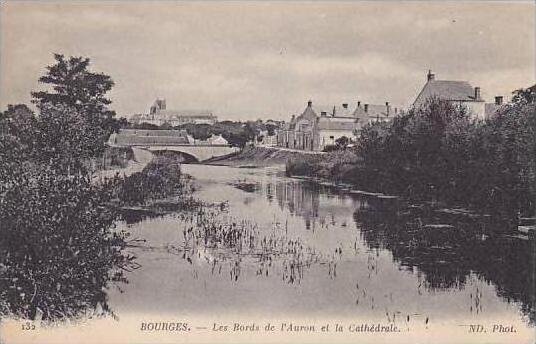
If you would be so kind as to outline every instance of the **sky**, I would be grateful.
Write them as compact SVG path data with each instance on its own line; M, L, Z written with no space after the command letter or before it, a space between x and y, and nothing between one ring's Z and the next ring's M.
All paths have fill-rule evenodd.
M31 102L30 92L42 88L36 81L54 61L53 53L91 58L91 70L109 74L116 83L110 94L113 109L122 117L146 112L157 97L166 99L168 109L209 109L221 119L245 120L262 118L285 119L302 111L309 99L323 106L345 103L355 106L358 100L364 103L383 104L387 101L398 107L409 107L426 81L426 72L431 68L439 80L464 80L481 87L484 98L491 102L495 95L509 95L514 89L531 86L536 82L535 53L535 3L531 1L411 2L392 1L372 2L259 2L77 1L65 2L9 1L0 3L0 110L11 104Z

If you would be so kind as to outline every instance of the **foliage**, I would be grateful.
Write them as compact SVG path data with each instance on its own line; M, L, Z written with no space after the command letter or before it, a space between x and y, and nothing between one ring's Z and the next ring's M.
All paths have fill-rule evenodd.
M335 140L336 147L339 149L346 149L350 142L350 139L346 136L342 136Z
M51 90L32 92L33 100L41 111L48 109L61 107L65 109L70 109L80 115L82 120L86 122L84 135L94 139L95 153L102 153L103 145L109 135L117 129L119 125L115 119L115 112L107 108L112 102L105 96L112 88L114 84L110 76L100 73L96 73L89 70L90 59L82 57L71 57L67 59L62 54L54 54L55 64L47 67L47 73L39 78L39 82L50 86Z
M187 130L188 134L195 138L193 139L205 140L214 135L220 135L228 141L230 145L237 147L244 148L247 143L253 141L256 135L260 133L259 123L250 121L245 123L229 121L222 121L212 125L206 124L199 124L191 123L178 126L175 128Z
M268 136L274 136L276 133L277 126L274 124L270 124L272 123L265 125L267 132Z
M207 124L198 124L190 123L184 125L178 126L179 129L183 129L187 131L189 135L191 135L194 139L199 140L206 140L212 136L212 134L211 125Z
M0 116L0 314L10 314L27 318L45 318L50 320L80 315L89 309L101 308L108 312L105 289L113 281L126 281L121 269L127 269L133 258L122 253L125 243L125 234L112 230L117 215L109 206L112 185L91 183L91 176L87 166L88 162L104 150L113 112L106 107L110 102L103 96L114 84L108 76L87 71L88 59L72 58L67 61L60 55L56 55L57 64L48 68L49 73L41 78L41 82L53 85L53 92L33 92L39 115L34 114L26 105L9 106Z
M180 163L172 157L162 156L154 158L141 172L135 173L119 182L116 192L117 196L121 204L132 205L142 205L151 200L173 196L181 195L185 187L184 180L181 176Z
M107 136L103 129L95 127L84 119L84 116L75 109L61 104L52 105L44 103L41 107L41 113L39 117L38 133L37 140L39 144L39 160L46 161L60 168L80 169L85 161L102 153L105 148L105 143L104 138Z
M382 192L407 195L414 198L419 198L433 197L440 192L443 196L447 188L459 185L460 180L453 178L465 160L459 157L464 154L464 135L470 132L472 124L468 113L465 108L453 106L448 102L436 99L430 99L426 105L420 108L411 110L406 114L395 118L391 124L376 123L364 128L358 141L358 154L363 157L363 176L369 176L368 181Z
M0 258L0 299L5 300L9 312L27 318L39 317L38 313L50 320L82 314L86 309L94 309L99 303L103 310L108 310L104 289L110 281L124 281L120 267L125 267L132 258L121 254L124 244L125 234L112 231L115 214L104 206L111 194L100 186L91 185L89 175L79 174L68 175L57 173L56 169L46 164L25 163L7 166L2 159L0 169Z
M534 93L525 93L524 96L514 97L514 103L510 104L501 111L478 130L475 145L479 151L472 158L472 165L480 182L478 186L470 189L473 202L482 202L490 209L499 209L505 216L514 216L518 213L533 215L536 208L536 106Z
M8 105L7 110L0 114L0 157L4 164L19 163L34 156L34 152L38 147L35 140L37 124L37 120L33 112L24 104Z
M151 130L156 130L161 128L155 124L143 122L142 123L136 124L129 124L128 128L132 129Z
M303 155L298 158L289 159L286 164L286 171L287 175L301 175L326 179L330 179L336 182L349 181L349 175L353 173L358 163L359 158L355 153L350 150L335 150L323 156L313 155Z
M325 145L322 151L325 152L332 152L340 149L339 148L337 145L331 145L327 144L329 145Z

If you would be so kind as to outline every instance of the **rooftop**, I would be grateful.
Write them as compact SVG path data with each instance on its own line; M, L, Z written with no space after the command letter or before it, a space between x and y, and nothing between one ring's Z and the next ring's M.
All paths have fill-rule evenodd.
M449 101L474 102L483 102L483 100L480 96L480 87L472 87L470 83L466 81L446 80L436 80L434 75L431 70L428 73L426 83L414 102L414 106L421 106L428 98L437 97Z
M318 121L318 129L325 130L351 130L355 129L356 123L355 118L347 117L320 117Z

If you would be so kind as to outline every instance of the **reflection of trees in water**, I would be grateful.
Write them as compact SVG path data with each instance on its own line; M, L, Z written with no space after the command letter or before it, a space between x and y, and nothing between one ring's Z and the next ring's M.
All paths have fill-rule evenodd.
M463 288L471 272L495 285L498 295L511 302L520 302L522 312L529 317L531 323L536 323L534 289L535 283L534 270L535 240L522 240L504 235L494 235L496 228L492 228L491 223L473 219L449 224L437 214L411 211L399 212L398 214L363 209L355 212L354 218L361 231L361 235L368 247L385 248L392 252L394 259L410 271L415 267L424 275L425 286L429 289ZM477 305L471 305L471 310L479 309L479 290L470 295Z

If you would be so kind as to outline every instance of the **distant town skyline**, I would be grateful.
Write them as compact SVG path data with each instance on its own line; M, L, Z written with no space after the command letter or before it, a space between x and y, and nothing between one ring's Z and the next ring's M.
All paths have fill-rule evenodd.
M0 111L9 104L30 103L30 92L39 88L37 80L53 62L53 53L90 57L92 62L91 69L111 76L116 83L110 97L118 116L146 113L156 98L165 98L170 109L209 109L221 119L248 120L267 118L288 120L291 114L301 113L308 100L320 105L339 105L344 102L355 108L358 100L364 103L383 104L387 101L395 107L408 107L424 85L429 68L435 72L437 79L464 80L482 88L482 96L490 103L496 95L509 96L514 89L535 84L535 5L533 1L515 2L364 2L234 2L228 3L206 2L197 3L162 1L143 2L105 1L62 2L8 1L0 4Z

